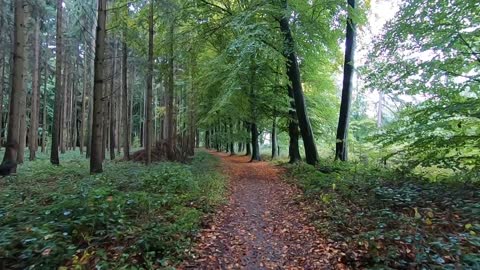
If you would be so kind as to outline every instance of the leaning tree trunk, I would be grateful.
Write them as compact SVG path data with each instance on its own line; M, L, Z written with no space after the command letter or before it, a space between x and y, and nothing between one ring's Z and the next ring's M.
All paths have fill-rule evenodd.
M299 149L299 129L298 124L297 115L295 111L295 103L293 97L293 89L289 84L288 89L288 94L290 99L289 118L288 132L289 136L289 163L295 163L301 161L301 157Z
M150 0L149 23L149 37L148 60L147 82L146 103L146 124L145 135L146 165L149 165L151 163L152 151L152 134L153 136L152 127L152 113L153 91L153 41L154 35L153 16L154 4L153 0Z
M54 116L52 129L52 133L51 154L50 159L51 163L55 165L59 165L59 143L61 127L61 112L62 92L63 92L61 83L62 77L62 27L62 0L57 0L56 39L56 63L55 86L55 95Z
M38 97L40 85L39 79L40 71L40 19L36 17L35 26L35 43L34 47L35 55L34 67L32 85L31 114L30 119L29 149L29 160L33 161L36 157L36 153L38 145L37 137L38 131Z
M96 38L96 45L94 67L93 111L91 145L90 170L91 174L100 173L103 171L102 164L103 160L102 151L103 144L102 143L102 131L103 115L102 108L103 104L102 100L104 79L104 56L105 52L106 20L106 4L107 0L98 0L98 12Z
M348 158L348 154L347 143L350 109L352 90L352 80L354 69L355 32L355 25L350 14L347 19L346 47L345 50L344 75L339 120L337 129L336 146L336 151L335 160L339 159L345 162ZM355 0L348 0L348 4L351 9L355 9Z
M301 81L300 71L297 58L295 51L295 43L290 29L289 18L285 14L280 21L280 28L284 36L285 55L287 59L287 74L292 87L295 104L296 112L300 129L304 144L306 160L307 164L315 165L318 161L318 155L311 125L307 113L306 106ZM287 1L283 0L282 2L284 10L287 10Z
M5 153L1 167L8 169L8 172L16 172L16 167L18 144L20 137L20 125L19 112L21 99L23 95L24 87L23 73L24 71L24 48L25 44L24 23L25 19L24 8L24 0L16 0L14 4L14 24L13 55L13 62L12 85L10 96L9 114L7 140Z

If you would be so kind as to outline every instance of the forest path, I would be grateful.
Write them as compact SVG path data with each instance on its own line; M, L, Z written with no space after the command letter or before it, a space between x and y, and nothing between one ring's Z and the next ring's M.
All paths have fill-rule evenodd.
M330 260L334 251L307 220L307 215L303 209L305 206L297 199L301 191L281 180L282 169L265 162L249 162L249 158L244 156L230 156L224 153L210 152L220 157L223 172L229 176L229 202L217 212L208 228L203 230L199 237L199 242L194 251L195 259L183 265L182 269L331 269Z

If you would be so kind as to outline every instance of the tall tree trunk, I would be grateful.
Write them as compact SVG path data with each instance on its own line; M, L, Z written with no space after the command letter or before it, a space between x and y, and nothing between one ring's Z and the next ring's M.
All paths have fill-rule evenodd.
M234 138L233 138L234 133L233 128L234 130L234 126L232 122L233 121L230 121L229 128L229 135L230 151L231 155L235 155L234 142Z
M252 151L252 156L251 161L259 161L261 160L260 153L259 143L258 139L259 135L256 122L251 124L251 125Z
M24 76L24 56L25 36L24 31L25 25L24 0L15 0L14 5L14 35L12 47L13 47L13 61L12 86L10 94L10 104L8 128L6 149L1 167L8 169L8 172L16 172L16 168L18 144L20 137L20 124L19 113L20 105L24 83L23 74Z
M4 134L3 127L4 123L3 118L3 114L4 90L4 82L6 78L6 71L5 73L6 67L6 62L5 58L2 56L2 70L0 80L0 128L0 150L3 145L4 139ZM0 4L1 6L1 1Z
M45 60L44 67L44 80L43 101L43 109L42 118L43 116L42 125L42 153L45 153L46 149L47 132L48 130L47 121L47 117L48 109L47 111L48 101L47 89L48 75L48 62L49 61ZM48 34L46 40L48 41Z
M50 159L51 163L55 165L60 165L59 156L59 144L61 125L61 114L62 88L61 82L62 78L62 16L62 8L62 0L57 0L56 31L56 63L55 86L55 99L54 112L52 132L51 154Z
M337 130L336 145L336 151L335 160L339 159L342 161L346 161L348 157L347 141L350 111L352 88L352 79L354 71L354 62L355 40L355 25L350 14L349 13L347 20L346 46L345 51L344 73L342 93L339 118ZM348 7L355 10L355 0L348 0Z
M301 161L301 157L299 149L299 129L298 124L297 115L295 111L295 103L293 97L293 90L291 86L292 85L288 85L288 94L290 99L289 118L288 132L289 136L289 163L295 163Z
M102 113L103 115L103 121L102 142L102 157L104 161L106 158L106 149L108 148L109 130L109 106L110 102L109 98L106 98L104 104L105 108L104 108ZM106 79L104 79L105 82L103 86L103 96L108 95L106 94L110 92L108 89L109 85L106 81Z
M174 159L174 152L175 146L174 135L175 131L173 110L174 111L173 105L174 97L174 44L174 26L172 21L169 27L169 36L170 42L169 46L168 67L168 75L166 97L166 115L165 122L166 128L167 148L168 146L167 152L168 158L172 160Z
M110 82L109 105L109 116L110 120L109 125L110 141L109 139L110 145L109 144L110 155L110 159L113 160L115 159L115 107L114 90L115 82L116 68L117 46L117 42L114 37L113 53L112 66L112 73Z
M194 98L195 84L196 60L195 56L192 56L191 67L191 77L190 75L191 84L189 89L188 98L189 101L187 105L188 123L188 128L189 132L188 137L188 154L193 157L194 154L194 150L197 145L198 140L196 140L197 136L196 120L195 115L195 111L196 103Z
M246 145L246 152L245 156L250 156L252 154L251 147L251 136L249 139L247 136L247 139L245 143ZM249 123L245 122L245 127L247 131L248 136L252 135L251 134L251 125Z
M128 84L127 80L128 64L128 49L127 44L125 40L126 36L124 34L123 49L123 55L122 62L123 60L122 71L122 85L123 83L122 91L123 89L122 107L126 110L123 114L123 130L124 134L123 137L124 141L123 144L124 152L124 156L128 161L130 158L130 148L129 139L130 135L129 118L130 116L128 108Z
M27 125L26 127L27 121L27 92L25 87L21 93L22 95L20 99L19 108L19 119L20 123L19 125L20 129L19 134L19 141L17 157L17 163L22 164L25 159L25 153L27 133ZM23 84L24 86L28 84L28 80L29 76L25 72L25 67L29 67L29 63L30 57L29 53L24 51L24 74L23 78L24 82ZM31 32L27 28L25 39L25 47L30 38ZM24 21L27 25L30 21L30 18L26 12Z
M86 158L90 158L91 154L92 130L93 132L93 116L94 118L93 109L93 89L95 84L94 80L89 80L89 85L90 85L88 93L89 97L88 104L87 130L86 135L87 136L86 141L87 146L86 153ZM93 56L96 51L96 35L97 21L94 21L92 24L91 34L92 32L94 36L91 41L91 46L90 46ZM90 69L94 68L95 64L94 58L90 57L90 61L89 68ZM96 9L95 18L98 18L98 9ZM94 0L94 1L98 7L98 0Z
M318 155L311 125L307 113L303 92L299 67L295 50L295 43L290 29L289 18L286 14L280 19L280 28L284 36L285 55L287 59L287 74L293 90L293 94L297 116L301 134L303 139L305 151L306 161L308 164L315 165L318 161ZM282 0L283 8L287 11L287 0Z
M71 140L70 143L71 150L75 150L77 145L77 137L78 133L77 122L77 102L76 87L75 89L76 82L75 73L72 75L73 79L71 95L71 106L70 104L71 109L70 126L71 130L70 135Z
M86 124L86 109L87 103L88 83L88 61L87 52L88 44L86 40L85 41L84 46L85 50L84 54L83 71L83 84L82 99L82 103L80 119L80 127L79 142L80 154L83 154L83 151L85 143L85 129L87 125Z
M103 114L102 110L103 104L102 100L104 79L104 71L103 73L104 65L105 44L106 28L106 4L107 0L98 0L98 16L97 20L96 43L94 73L94 85L93 94L94 98L93 109L93 119L91 143L90 173L94 174L103 172L102 164L103 160L102 153L102 131Z
M204 141L205 139L204 145L206 149L209 149L210 147L210 132L208 128L205 132L205 136Z
M152 123L153 89L153 47L154 29L153 22L154 5L154 1L150 0L149 23L149 37L148 60L147 82L146 103L146 121L145 138L146 160L146 165L149 165L151 163L152 149Z
M66 146L68 139L68 132L66 131L68 126L68 100L69 96L70 84L69 76L70 72L69 67L70 67L67 55L68 55L68 48L65 42L64 50L65 54L63 56L64 69L63 70L63 81L62 85L63 87L61 113L61 119L60 124L61 122L60 141L60 151L62 154L66 152Z
M277 135L277 117L275 116L273 117L272 126L271 141L272 159L278 157L278 149L277 144L278 146Z
M40 19L37 17L35 21L35 43L34 47L35 55L32 85L31 113L30 120L29 148L29 160L35 160L38 143L37 139L38 129L38 96L40 85L39 79L40 75Z
M3 112L4 90L5 74L6 64L6 59L8 54L4 50L6 46L4 46L3 38L4 18L4 4L3 0L0 0L0 52L1 70L2 70L0 74L0 150L3 145Z

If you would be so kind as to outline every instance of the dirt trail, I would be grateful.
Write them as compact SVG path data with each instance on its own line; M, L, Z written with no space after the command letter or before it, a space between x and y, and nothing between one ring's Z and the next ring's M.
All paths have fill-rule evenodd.
M281 181L282 169L263 162L249 163L247 157L229 155L211 152L221 158L223 171L230 177L230 194L229 201L215 216L209 228L202 231L199 238L199 243L194 251L195 259L181 267L185 269L334 269L330 264L331 257L335 252L318 234L312 225L308 223L305 212L296 198L301 194L299 190Z

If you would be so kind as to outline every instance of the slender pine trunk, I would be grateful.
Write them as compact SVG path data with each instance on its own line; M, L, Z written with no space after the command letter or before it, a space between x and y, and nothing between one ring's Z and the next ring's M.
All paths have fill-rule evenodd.
M128 84L127 80L128 64L128 48L125 39L123 42L123 55L122 62L123 60L122 71L123 95L122 102L122 106L124 110L122 122L123 120L123 143L124 155L125 159L130 160L130 146L129 142L130 132L129 122L130 114L128 109ZM124 35L124 39L127 37Z
M97 173L101 173L103 170L102 161L103 163L102 150L102 130L103 114L102 110L103 104L102 100L104 79L104 71L103 73L104 65L105 44L106 28L106 4L107 0L99 0L98 5L97 32L96 30L96 45L94 67L94 85L93 94L94 98L93 109L93 119L91 143L90 173L94 174Z
M152 147L153 143L152 138L153 134L152 129L152 122L153 114L152 116L153 90L153 47L154 29L153 22L154 5L154 1L150 0L149 21L149 36L148 59L147 84L146 101L146 118L145 141L146 159L145 161L146 165L150 165L152 161Z
M25 38L24 29L25 27L24 0L16 0L14 3L14 34L12 48L13 46L13 53L12 82L10 96L9 117L6 148L1 168L7 168L10 173L16 172L17 162L18 143L20 136L20 129L19 114L20 104L24 87L24 82L23 78L24 70L24 58L25 54L24 52Z
M114 91L116 71L117 44L117 42L114 37L113 53L112 64L112 70L111 68L112 74L110 79L109 106L109 143L110 159L113 160L115 159L115 104Z

